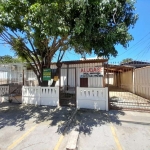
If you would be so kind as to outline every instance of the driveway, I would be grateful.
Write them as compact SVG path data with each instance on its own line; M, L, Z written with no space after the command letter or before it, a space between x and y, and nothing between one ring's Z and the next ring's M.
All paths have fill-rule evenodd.
M150 97L149 99L145 98L142 97L132 93L124 89L119 88L115 87L111 86L113 87L109 87L109 92L110 104L110 108L114 109L118 109L135 110L143 110L150 111Z

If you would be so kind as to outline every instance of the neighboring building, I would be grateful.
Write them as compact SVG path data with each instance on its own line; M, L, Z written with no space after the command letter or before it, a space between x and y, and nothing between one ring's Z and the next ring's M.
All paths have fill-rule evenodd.
M123 63L120 65L127 66L132 66L136 68L147 67L145 66L150 66L150 63L149 62L139 61L132 61L124 63Z
M0 84L3 84L16 83L22 84L23 80L23 74L24 64L20 63L12 63L10 64L1 64L0 67Z

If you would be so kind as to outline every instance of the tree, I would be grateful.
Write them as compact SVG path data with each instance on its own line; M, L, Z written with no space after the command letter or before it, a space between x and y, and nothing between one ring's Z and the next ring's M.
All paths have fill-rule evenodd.
M2 43L9 44L16 54L26 59L37 76L40 85L44 84L43 83L42 76L43 72L43 68L49 68L51 64L52 59L58 52L57 61L57 69L56 73L58 76L61 65L61 61L63 57L66 50L74 49L75 52L81 54L90 53L94 52L97 56L103 56L108 57L117 55L117 51L115 48L115 44L120 44L126 47L129 41L132 40L132 36L128 32L129 28L133 27L137 19L137 15L134 12L134 2L131 0L109 0L105 1L95 0L67 0L69 1L56 0L0 0L0 36Z
M17 63L22 62L22 60L18 58L13 58L12 56L8 55L3 55L5 56L0 56L0 64L13 63Z
M120 64L128 63L129 62L133 61L133 59L131 58L125 58L127 59L123 59Z

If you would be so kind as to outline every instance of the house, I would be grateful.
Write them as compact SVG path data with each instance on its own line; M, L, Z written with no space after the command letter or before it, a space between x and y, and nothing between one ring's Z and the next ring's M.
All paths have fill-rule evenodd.
M22 82L24 86L22 90L22 102L25 103L29 104L46 105L50 105L54 106L58 105L65 106L63 105L75 106L78 108L86 108L95 109L108 110L108 88L105 88L105 64L107 61L107 59L87 59L87 60L65 61L61 62L62 66L60 70L60 74L59 76L55 76L56 67L56 63L52 63L50 69L51 74L51 78L48 82L49 87L42 87L38 86L36 76L32 70L27 70L27 68L23 67L21 71L23 74L21 77ZM51 87L52 81L56 81L55 86L56 87ZM17 65L14 71L16 71L16 75L18 75L18 69L17 71L18 66ZM7 71L11 74L11 68Z
M56 63L52 63L51 66L51 80L49 81L49 85L50 87L54 79L54 76L56 80L58 81L56 82L55 86L65 87L63 86L77 87L75 86L84 87L104 87L104 65L107 61L107 59L88 59L86 60L64 61L62 63L61 61L62 65L60 72L60 76L57 79L56 78L55 75L56 67ZM37 78L33 71L31 70L27 70L27 69L24 64L18 63L12 63L14 64L9 64L1 65L0 68L0 80L1 84L17 83L22 84L28 86L37 86L38 84ZM58 79L60 79L61 80L57 80ZM4 80L5 78L5 82Z
M0 67L0 85L5 84L15 83L18 84L23 84L23 76L24 64L22 63L12 63L10 64L1 64Z

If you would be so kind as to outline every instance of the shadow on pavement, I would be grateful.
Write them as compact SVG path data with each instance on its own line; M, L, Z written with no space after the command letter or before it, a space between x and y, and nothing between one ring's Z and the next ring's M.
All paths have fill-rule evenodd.
M68 121L68 119L75 109L75 108L64 107L56 108L58 107L44 106L25 105L20 104L10 103L1 103L0 106L0 129L4 128L6 126L14 126L19 127L20 131L24 130L26 124L29 120L34 123L41 123L47 121L49 121L49 127L52 126L58 126L58 131L56 132L60 133L62 132L66 121Z
M108 111L110 112L104 111L98 111L86 109L81 109L79 110L78 110L74 119L72 123L70 128L76 128L76 130L77 130L81 133L87 134L91 134L94 127L101 126L111 122L114 123L121 125L121 122L119 121L119 117L117 116L121 115L125 115L125 113L121 111Z
M1 103L0 106L0 129L5 127L6 126L14 126L19 127L20 132L21 131L25 129L25 126L28 121L30 121L33 123L37 123L48 122L48 127L53 126L58 126L57 133L63 133L64 129L67 124L69 119L75 110L75 107L60 107L60 108L48 106L42 106L26 105L11 103ZM107 111L98 111L86 109L82 109L78 110L70 126L70 130L72 128L78 128L76 129L80 131L78 132L82 132L85 134L91 134L94 127L101 126L110 122L115 123L121 125L121 123L119 120L118 116L121 115L125 115L125 113L120 110L105 112Z

